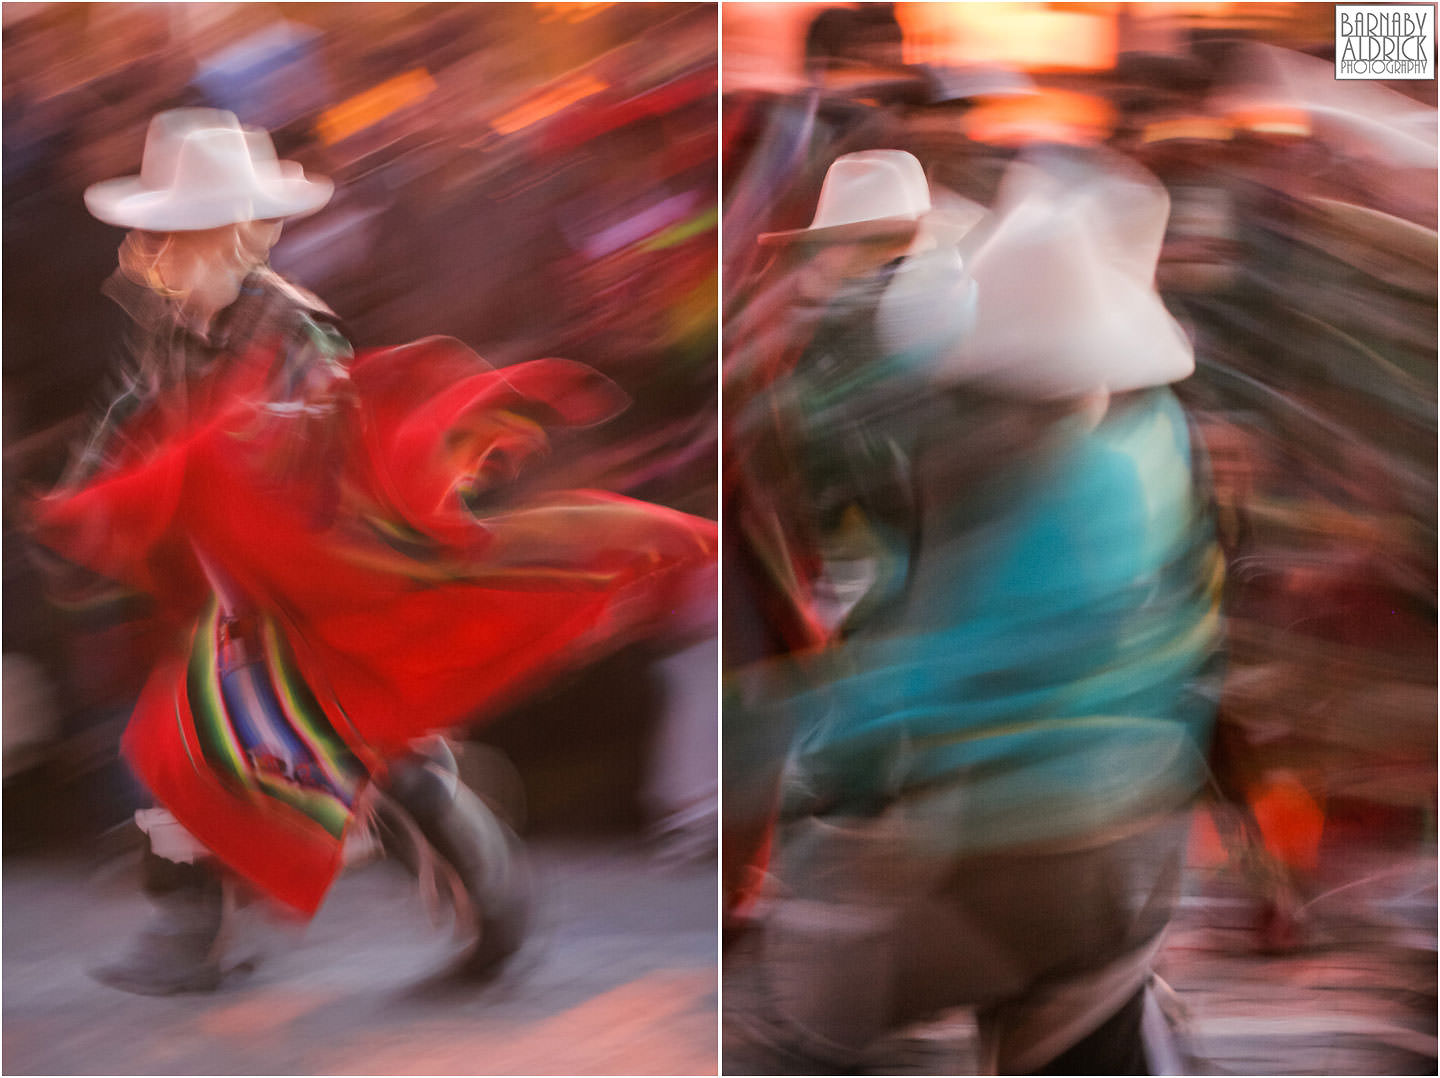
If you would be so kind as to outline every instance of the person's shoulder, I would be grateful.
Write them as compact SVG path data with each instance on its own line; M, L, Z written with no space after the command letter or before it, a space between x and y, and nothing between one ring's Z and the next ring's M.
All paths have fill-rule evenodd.
M290 332L321 346L326 352L347 353L351 350L349 331L340 316L316 294L267 267L262 267L253 274L250 284L265 295L267 307L282 317Z
M339 322L339 316L316 294L283 276L267 266L262 266L253 271L246 283L247 287L263 295L271 306L293 311L297 314L326 321Z

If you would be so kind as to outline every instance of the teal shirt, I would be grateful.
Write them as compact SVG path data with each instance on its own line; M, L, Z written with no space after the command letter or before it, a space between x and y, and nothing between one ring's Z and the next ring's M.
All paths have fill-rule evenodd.
M1037 460L994 476L988 514L959 498L927 507L905 597L887 613L865 624L811 669L803 690L772 705L788 708L799 730L786 781L789 812L868 816L897 805L943 823L944 840L968 851L1082 836L1185 803L1200 786L1214 712L1213 671L1220 637L1219 600L1221 562L1206 509L1193 486L1188 426L1173 393L1161 388L1119 400L1094 430L1069 429Z

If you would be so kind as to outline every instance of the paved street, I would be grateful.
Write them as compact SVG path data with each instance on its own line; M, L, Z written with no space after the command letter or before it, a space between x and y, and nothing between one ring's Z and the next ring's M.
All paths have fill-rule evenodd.
M113 992L90 981L83 968L121 946L146 912L124 858L99 868L82 857L7 857L4 868L4 1074L714 1074L716 1069L715 882L709 870L664 865L624 840L547 839L533 847L544 886L539 929L506 976L488 987L467 987L435 975L447 959L447 936L432 926L405 875L391 863L372 864L343 875L317 920L302 932L267 923L249 925L249 937L267 946L267 958L249 978L214 996L153 999ZM1229 880L1197 871L1160 962L1160 972L1176 993L1178 1026L1191 1073L1222 1075L1435 1074L1436 1066L1435 862L1378 858L1371 867L1356 865L1350 886L1319 898L1309 910L1307 946L1286 955L1256 953L1253 904ZM959 1011L905 1031L871 1074L973 1073L973 1025Z
M344 874L317 919L304 930L252 921L245 935L265 945L266 959L242 983L213 995L161 999L131 996L96 985L83 969L121 947L146 913L126 858L99 868L81 858L7 858L4 867L4 1074L714 1074L716 1069L716 887L713 869L660 864L630 843L552 839L533 848L543 891L537 933L502 979L485 987L464 986L433 973L445 965L450 937L432 925L407 877L393 863L375 863Z

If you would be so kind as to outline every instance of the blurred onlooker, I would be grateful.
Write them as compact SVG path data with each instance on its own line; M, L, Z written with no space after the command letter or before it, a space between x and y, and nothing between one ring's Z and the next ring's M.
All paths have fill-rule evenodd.
M1255 905L1256 946L1287 951L1324 936L1333 906L1321 896L1351 894L1372 858L1415 849L1426 833L1434 767L1434 580L1435 146L1434 109L1372 83L1335 81L1332 62L1275 47L1230 40L1204 50L1214 67L1211 83L1190 114L1156 116L1139 128L1133 150L1169 184L1179 208L1161 260L1160 288L1196 340L1199 371L1183 389L1211 453L1231 583L1227 600L1231 671L1224 690L1213 767L1226 803L1217 807L1231 864L1240 868ZM1356 819L1388 821L1358 844L1348 830Z
M837 65L866 65L876 67L898 67L902 61L902 33L891 3L876 2L844 7L829 7L818 13L811 21L807 30L805 44L806 67L813 74L822 74L826 68Z

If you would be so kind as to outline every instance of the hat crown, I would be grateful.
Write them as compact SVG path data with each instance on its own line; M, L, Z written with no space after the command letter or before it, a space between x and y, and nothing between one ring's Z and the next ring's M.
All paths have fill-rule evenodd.
M153 117L148 127L140 174L142 186L154 189L160 189L170 186L176 178L182 149L192 135L206 130L226 129L241 131L239 120L233 113L224 110L204 108L188 108L165 111Z
M86 190L86 202L92 213L109 224L158 231L205 229L254 220L297 216L317 209L329 199L334 186L322 177L307 178L299 164L278 160L272 141L264 130L244 127L234 113L218 109L192 108L165 111L151 118L139 175L95 184Z
M1089 155L1084 161L1039 153L1013 163L1006 172L992 214L966 245L965 269L973 277L978 295L974 320L937 361L934 376L940 381L983 385L1015 396L1046 399L1078 398L1100 391L1119 392L1168 384L1185 378L1195 369L1192 347L1154 289L1154 274L1168 217L1169 198L1160 182L1137 166L1113 155ZM880 325L894 348L916 347L936 335L937 316L917 299L909 317ZM952 267L950 288L958 287L960 268ZM936 296L947 283L937 268Z
M843 155L832 163L824 180L811 228L815 229L897 218L916 220L931 209L929 188L923 169L918 160L908 152L893 150L876 150Z
M178 190L205 190L216 194L249 190L256 184L256 173L244 134L238 131L215 129L210 131L194 132L187 136L180 147L172 186Z
M993 259L1020 261L1033 256L1062 275L1121 274L1148 288L1152 284L1169 217L1169 194L1152 176L1110 157L1095 170L1074 173L1038 155L1015 163L1003 179L995 210L998 225L987 241L974 253L978 265Z
M151 189L246 190L279 172L279 163L269 135L262 130L242 127L234 113L212 109L184 109L158 114L150 125L140 176L142 185Z

